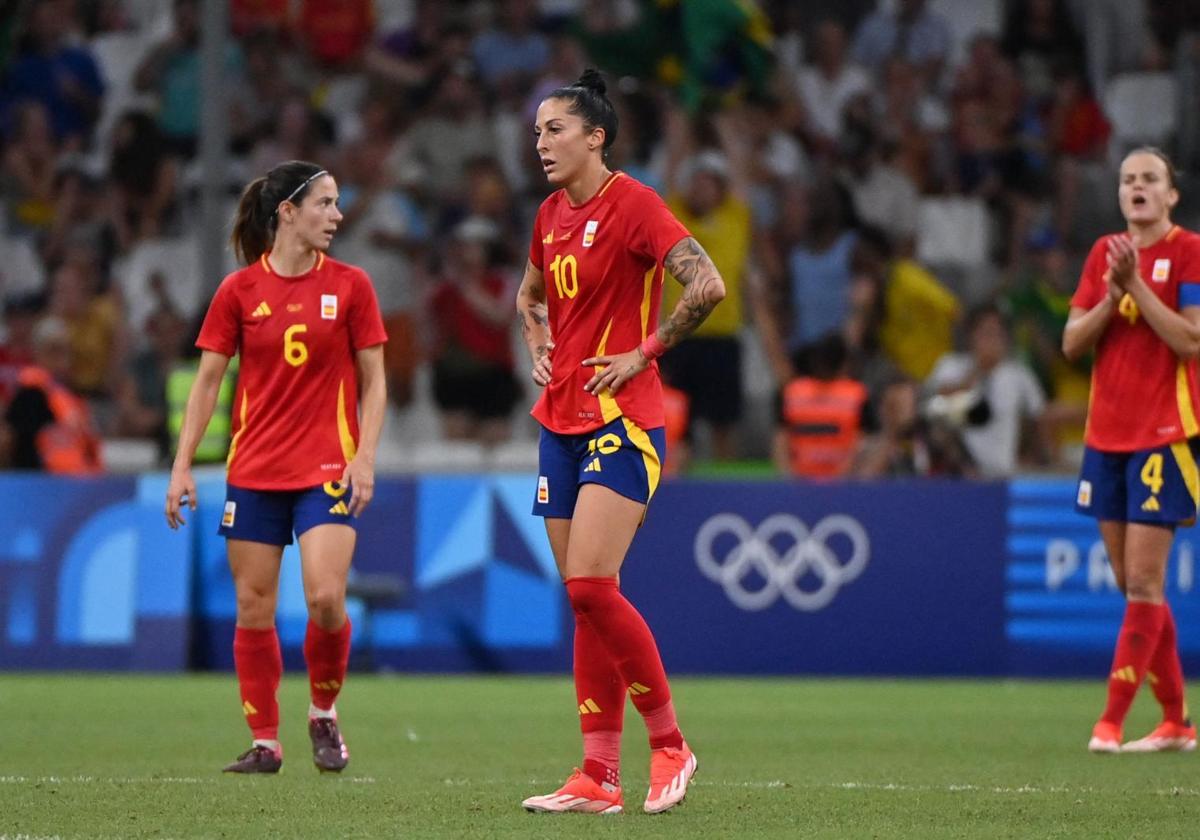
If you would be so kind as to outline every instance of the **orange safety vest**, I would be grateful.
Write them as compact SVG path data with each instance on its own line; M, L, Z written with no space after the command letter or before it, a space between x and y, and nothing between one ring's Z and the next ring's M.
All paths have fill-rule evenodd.
M667 448L666 463L662 466L667 474L675 476L678 472L678 456L672 458L672 453L680 451L676 448L685 438L689 424L690 408L690 401L685 392L663 384L663 403L665 419L665 436Z
M788 457L792 475L814 478L832 478L844 475L849 467L859 442L861 413L869 394L861 382L845 378L828 381L807 377L793 379L785 386L782 397L782 418L787 433Z
M100 441L95 433L88 408L85 402L56 381L46 369L35 366L29 366L22 369L18 377L18 387L38 388L44 392L55 421L39 431L36 438L36 445L46 472L59 474L80 475L98 474L103 468L100 455Z

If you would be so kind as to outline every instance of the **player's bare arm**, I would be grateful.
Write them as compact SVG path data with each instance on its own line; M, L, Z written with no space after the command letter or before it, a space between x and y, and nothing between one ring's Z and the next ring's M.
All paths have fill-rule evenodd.
M358 517L373 499L375 457L385 415L387 398L383 345L376 345L359 350L355 354L355 363L360 385L360 433L357 453L344 469L341 481L351 487L350 515Z
M1107 293L1102 300L1090 309L1079 307L1071 307L1062 340L1062 352L1069 361L1075 361L1094 349L1112 317L1119 309L1121 302L1126 297L1126 291L1114 277L1113 262L1109 256L1108 268L1103 275L1103 279Z
M654 336L659 352L676 345L695 330L704 321L726 294L724 283L710 257L693 237L686 237L670 249L664 261L665 267L684 288L680 301L666 321L659 326ZM584 389L594 394L606 389L615 394L629 380L648 367L655 354L648 356L643 346L618 355L593 357L584 361L584 366L603 366L587 384Z
M518 323L534 364L532 375L534 382L540 386L548 385L551 378L551 352L554 348L550 330L543 272L527 261L525 272L517 296Z
M726 292L724 283L711 259L694 237L686 237L669 250L665 262L666 269L684 288L681 298L672 313L657 331L658 339L668 348L676 345L699 326L725 297Z
M196 449L211 418L215 408L221 383L231 358L212 351L204 350L201 355L200 364L187 401L176 454L166 495L165 514L169 527L175 529L186 523L181 511L185 503L192 511L197 508L196 489L191 470L191 465Z
M1062 352L1069 361L1076 361L1092 350L1100 339L1117 308L1117 304L1111 295L1105 295L1102 301L1090 309L1079 307L1071 307L1062 340Z

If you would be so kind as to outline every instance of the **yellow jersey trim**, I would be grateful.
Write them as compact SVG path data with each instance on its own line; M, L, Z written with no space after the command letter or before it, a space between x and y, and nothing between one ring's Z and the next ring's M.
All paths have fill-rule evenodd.
M231 441L226 463L227 468L231 466L236 453L239 442L245 432L247 427L248 391L243 389L242 399L239 411L239 427L237 432L233 437Z
M1163 240L1165 242L1170 242L1177 236L1181 229L1178 225L1173 225L1172 227L1164 237Z
M646 470L648 485L648 494L647 501L652 498L659 484L661 477L662 465L657 452L649 439L648 434L628 418L623 416L621 417L628 438L636 447L641 452Z
M621 177L622 173L620 172L614 172L602 187L597 194L597 198L603 196L606 191Z
M347 418L346 411L344 380L339 382L339 387L337 409L337 427L343 455L347 464L352 461L356 453L356 444L351 433Z
M644 284L643 295L640 312L641 316L641 336L644 341L650 329L649 321L651 304L651 295L653 288L655 277L658 270L658 266L654 266L647 271L644 277Z
M316 271L322 268L326 260L326 256L324 252L318 251L316 260L310 271ZM265 271L270 274L275 274L270 265L268 258L268 253L264 252L260 257L260 261Z
M621 411L611 391L606 388L596 395L599 401L604 422L609 423L621 416ZM600 356L606 355L607 342L612 326L611 318L606 327L596 351L595 355ZM604 365L597 365L594 369L598 372L603 370Z
M1183 362L1179 362L1177 366L1176 387L1178 408L1185 435L1190 438L1200 434L1200 424L1198 424L1191 396L1187 371L1187 365Z

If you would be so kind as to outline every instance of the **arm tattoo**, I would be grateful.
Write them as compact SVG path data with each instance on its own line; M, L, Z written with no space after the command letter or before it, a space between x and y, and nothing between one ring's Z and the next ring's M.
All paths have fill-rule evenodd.
M545 300L545 290L544 279L528 264L518 296L518 320L524 339L535 353L535 357L540 357L548 351L547 345L550 340L548 310Z
M673 346L697 328L725 296L724 284L714 264L702 247L693 237L687 237L675 245L669 252L665 260L665 267L684 288L680 301L668 318L661 326L658 334L661 341L668 346Z

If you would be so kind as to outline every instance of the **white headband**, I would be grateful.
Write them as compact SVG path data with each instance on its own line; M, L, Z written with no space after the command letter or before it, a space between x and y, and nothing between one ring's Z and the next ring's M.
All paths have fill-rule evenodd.
M327 170L321 169L309 177L293 190L291 194L283 200L286 201L291 202L293 198L313 181L320 176L328 174ZM277 213L277 207L275 212Z

